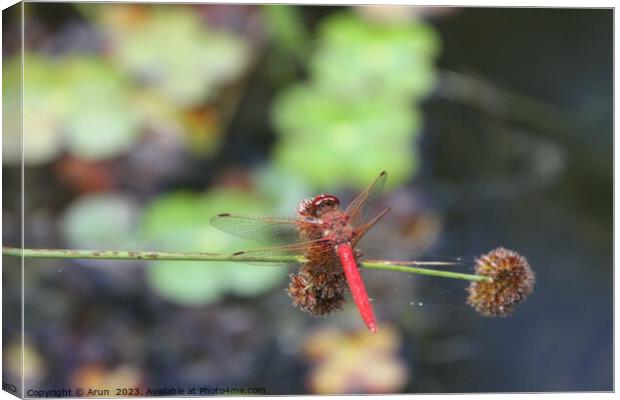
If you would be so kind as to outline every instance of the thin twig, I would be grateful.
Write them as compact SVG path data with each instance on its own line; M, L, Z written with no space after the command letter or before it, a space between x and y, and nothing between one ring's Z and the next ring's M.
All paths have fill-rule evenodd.
M143 260L188 261L222 261L264 263L301 263L305 261L304 256L283 256L266 258L243 254L237 255L228 255L216 253L196 252L176 252L105 250L80 250L58 249L24 249L8 247L2 247L2 254L6 256L46 259L88 259L111 260ZM362 261L361 265L365 268L405 272L417 274L475 281L490 281L491 279L485 276L430 269L396 264L399 262ZM433 261L420 261L415 265L438 265Z
M577 122L575 116L564 110L549 103L496 86L483 79L444 69L441 73L441 81L437 94L441 97L458 102L463 103L499 117L513 120L551 131L564 131L574 129Z

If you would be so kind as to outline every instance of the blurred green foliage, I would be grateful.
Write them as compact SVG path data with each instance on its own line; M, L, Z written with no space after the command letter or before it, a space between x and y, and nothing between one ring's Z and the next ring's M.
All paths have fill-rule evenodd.
M195 11L190 8L166 5L150 7L147 19L138 9L134 13L141 13L133 17L130 23L123 23L123 14L131 13L131 9L110 7L105 6L105 12L93 14L99 17L95 19L106 32L111 41L112 60L124 71L161 91L163 95L182 107L191 106L213 98L217 90L224 84L238 77L240 73L246 69L250 57L248 45L242 38L230 33L208 29Z
M94 160L111 157L126 151L134 144L138 133L138 114L130 104L129 94L127 82L119 72L100 58L81 56L72 56L55 59L32 53L25 53L24 58L24 92L23 96L24 108L24 157L27 164L34 165L50 162L59 156L65 144L68 150L84 159ZM19 144L19 129L7 126L5 132L7 143L5 150L8 164L18 162L16 149ZM19 57L14 57L8 63L6 72L11 78L7 81L10 86L21 85L18 75L21 65ZM19 102L19 97L11 97L9 103ZM10 104L11 109L19 107L19 104ZM8 88L13 92L18 88Z
M58 73L61 80L58 90L62 90L63 96L67 104L64 116L64 125L69 151L85 159L100 159L112 157L126 152L134 145L139 133L139 116L135 107L131 105L129 82L124 75L104 60L93 57L73 56L61 59Z
M299 59L304 59L306 54L309 34L304 24L298 8L285 5L268 5L263 7L263 15L270 33L273 44L282 51L293 55Z
M353 12L337 12L322 19L313 38L296 6L264 6L259 13L280 60L293 60L308 71L309 80L295 83L278 95L272 106L272 119L277 135L273 158L249 178L252 192L216 188L204 193L174 191L147 200L144 209L127 193L106 193L77 197L67 208L59 224L66 241L77 248L151 248L155 250L233 252L253 245L209 227L209 217L221 212L291 215L300 199L316 191L346 185L364 188L382 170L390 171L390 185L398 185L417 171L419 160L415 144L423 123L418 103L431 90L436 80L434 64L440 45L433 28L420 21L383 23L369 20ZM218 146L223 118L217 96L249 67L254 51L247 36L226 29L226 23L213 27L196 7L175 5L81 4L77 7L103 45L78 53L72 50L57 53L29 50L24 59L24 106L25 164L42 165L55 161L66 151L78 160L99 161L118 158L148 139L147 133L155 132L184 137L187 149L200 156L209 156ZM256 267L232 263L154 262L146 270L148 283L164 298L183 305L209 304L229 293L242 296L255 296L273 288L287 275L282 267ZM5 163L19 163L20 136L14 118L5 120ZM18 55L4 61L5 94L19 92L21 63ZM19 96L6 96L8 110L19 111ZM293 66L284 72L290 82L300 72Z
M329 16L320 23L317 47L309 62L310 81L306 83L294 85L280 95L273 105L272 117L280 139L276 147L276 161L281 168L294 171L316 187L334 186L345 183L363 187L376 176L378 170L389 170L391 175L390 184L397 185L416 172L419 161L414 142L422 126L421 116L416 103L432 89L436 79L434 61L438 54L440 45L438 36L431 27L420 21L412 21L405 23L385 23L371 22L353 13L338 13Z
M336 96L340 99L354 101L361 99L371 99L376 102L402 101L410 102L428 94L435 83L436 73L434 62L439 52L439 36L431 26L421 21L411 21L383 23L369 21L353 14L342 13L331 16L321 24L318 39L319 44L310 64L311 74L315 83L326 96Z
M417 135L421 126L421 115L417 110L401 102L382 102L367 98L345 104L337 98L328 96L308 85L298 85L287 90L275 103L273 114L275 124L282 136L276 151L276 160L286 167L300 173L317 187L330 187L344 182L362 188L372 181L381 170L389 170L391 181L401 182L417 169L418 159L413 146L412 141Z
M247 69L251 53L245 39L239 35L209 28L193 9L176 6L144 6L121 4L81 4L78 9L91 20L105 44L106 52L68 52L54 55L41 51L27 50L23 61L24 79L24 160L27 165L42 165L56 160L65 150L82 159L97 160L113 158L127 153L149 129L185 136L187 145L195 154L208 155L218 146L220 133L217 112L206 109L196 118L196 106L210 107L222 85L236 79ZM21 56L13 55L4 61L3 76L4 83L5 115L18 115L20 108ZM15 165L20 162L20 138L17 118L7 118L3 126L5 143L3 147L4 163Z
M269 208L267 203L261 198L251 194L236 190L224 189L215 189L203 194L184 192L175 192L164 195L150 203L145 209L141 226L143 240L148 246L158 250L181 251L209 251L227 254L246 248L256 247L256 244L222 233L209 225L209 220L212 216L222 212L241 212L253 214L264 214ZM184 305L197 305L215 302L227 293L243 296L254 296L270 290L287 276L287 269L280 266L252 266L245 264L226 262L177 262L163 261L151 263L147 271L147 281L162 297Z
M264 167L257 169L252 175L252 181L256 188L256 194L267 200L272 206L269 211L273 215L286 216L290 216L294 210L298 207L300 200L312 193L307 183L291 172L284 171L278 168L273 164L269 164Z
M137 203L129 196L119 193L112 193L108 192L82 196L73 201L65 211L60 221L60 228L66 240L75 248L90 249L140 249L140 244L137 237L135 221L139 208Z
M23 128L25 132L36 132L24 136L24 157L27 164L36 165L47 162L57 157L61 150L60 129L60 122L65 110L61 98L62 94L59 89L55 63L51 59L29 53L25 53L23 62L28 66L23 68L24 78L23 95L20 97L22 78L22 64L20 56L14 56L3 62L3 105L4 111L9 118L3 118L3 163L17 166L21 161L21 140L19 118L13 118L20 113L23 98Z

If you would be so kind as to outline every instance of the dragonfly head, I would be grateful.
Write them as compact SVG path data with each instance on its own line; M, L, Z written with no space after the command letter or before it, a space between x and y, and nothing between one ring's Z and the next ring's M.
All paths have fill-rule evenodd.
M329 194L321 194L314 197L311 204L313 210L316 217L320 217L326 213L336 211L339 209L340 203L337 197Z

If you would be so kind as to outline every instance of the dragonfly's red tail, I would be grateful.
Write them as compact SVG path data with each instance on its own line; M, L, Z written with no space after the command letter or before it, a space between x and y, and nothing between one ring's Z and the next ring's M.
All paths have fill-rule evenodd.
M377 326L374 314L365 287L364 283L359 273L350 243L345 243L336 247L338 255L342 265L355 303L363 319L369 330L374 334L377 330Z

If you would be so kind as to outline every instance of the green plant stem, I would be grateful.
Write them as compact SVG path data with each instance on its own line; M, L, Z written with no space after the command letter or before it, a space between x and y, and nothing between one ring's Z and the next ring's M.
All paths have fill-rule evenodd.
M491 278L486 276L469 274L459 273L450 271L430 269L382 262L374 261L362 261L363 267L369 269L375 269L395 271L412 273L439 277L459 279L473 281L483 281L492 282Z
M281 256L277 258L268 258L253 256L251 254L227 255L215 253L195 252L176 252L142 251L94 250L42 249L24 249L8 247L2 247L2 254L6 256L47 259L89 259L112 260L155 260L178 261L224 261L266 263L300 263L306 260L301 256ZM368 260L361 263L364 268L405 272L424 275L475 281L492 281L489 277L478 275L459 273L448 271L423 268L397 264L397 262L373 261ZM452 263L436 262L429 261L427 265L446 265ZM426 264L422 261L418 265Z

